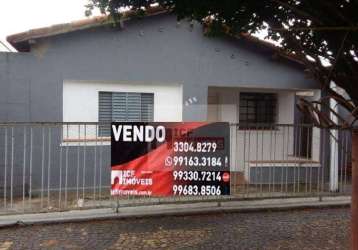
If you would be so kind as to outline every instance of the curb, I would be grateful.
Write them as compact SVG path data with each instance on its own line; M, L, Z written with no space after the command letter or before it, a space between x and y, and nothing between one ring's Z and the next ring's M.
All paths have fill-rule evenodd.
M135 207L120 207L118 213L115 213L114 209L110 208L104 208L84 210L77 210L62 212L43 213L33 214L26 214L6 216L0 216L0 229L20 226L43 225L66 223L73 223L93 221L98 221L116 219L132 219L155 217L171 216L202 215L222 213L233 213L238 212L242 213L261 212L290 211L288 210L312 209L333 208L342 207L349 207L351 202L350 197L346 196L342 197L304 198L272 199L249 201L209 201L197 203L173 204L163 204Z

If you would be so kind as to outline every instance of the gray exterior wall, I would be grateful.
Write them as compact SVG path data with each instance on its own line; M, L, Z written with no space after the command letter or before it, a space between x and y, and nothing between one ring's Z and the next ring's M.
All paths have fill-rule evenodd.
M188 22L183 22L178 26L174 16L162 15L154 17L149 17L144 20L133 20L125 24L125 29L120 31L105 27L69 33L39 40L33 45L31 53L0 53L0 121L62 121L62 85L64 80L130 81L179 83L183 84L183 101L192 96L197 96L198 105L184 107L183 120L206 120L207 86L222 86L231 87L245 86L288 89L286 88L309 89L320 88L313 80L306 79L301 68L290 63L271 60L272 53L246 42L223 38L210 38L203 36L202 27L197 23L191 32Z
M302 68L288 61L272 60L272 52L257 45L234 39L205 37L201 26L197 23L192 30L189 23L184 21L178 26L174 16L163 15L140 20L133 20L125 23L125 30L117 30L107 27L89 29L37 40L30 53L0 53L0 121L53 122L62 121L62 89L64 80L132 81L141 82L183 83L183 101L194 95L198 101L196 105L183 106L183 121L201 121L207 119L207 98L208 86L277 88L282 89L316 89L320 87L311 80L305 78ZM59 184L59 175L64 179L64 170L60 163L60 152L59 129L53 129L51 133L54 138L49 144L47 136L45 140L52 148L51 159L46 145L45 172L41 172L42 130L35 131L34 149L37 157L33 166L33 188L41 188L41 177L46 175L44 184L47 188L47 176L50 175L51 188L56 188ZM93 185L94 168L93 154L87 153L87 159L84 158L81 150L80 176L85 175L86 185ZM23 172L23 143L21 138L15 150L14 175L19 177L18 186ZM73 147L70 153L69 185L76 186L77 148ZM109 184L109 161L100 166L103 170L102 183ZM4 152L5 143L12 144L9 137L7 141L0 143L0 152ZM4 134L12 132L1 129L0 138L3 142ZM29 166L26 165L26 183L29 183ZM0 156L0 169L5 168L3 156ZM21 129L15 132L19 139L23 133ZM108 154L108 147L106 147L104 154ZM11 159L10 150L7 158ZM29 152L24 152L29 158ZM51 171L47 171L49 164Z

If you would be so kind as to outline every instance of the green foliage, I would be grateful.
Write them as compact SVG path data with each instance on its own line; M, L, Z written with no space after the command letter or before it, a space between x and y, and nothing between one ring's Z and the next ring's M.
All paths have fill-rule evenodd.
M323 88L327 88L331 80L346 91L350 96L353 106L358 107L358 61L357 57L358 53L358 0L352 0L155 0L91 0L88 10L98 8L104 13L108 13L114 16L118 15L121 8L129 8L136 11L148 9L153 4L157 4L172 11L177 15L178 19L187 18L205 22L210 19L209 35L217 35L223 32L219 29L229 29L231 33L253 33L268 27L268 38L281 41L282 47L287 52L294 52L295 56L301 59L314 77L320 82ZM331 63L332 67L324 67L320 58L324 58ZM307 59L307 55L311 57L314 61Z

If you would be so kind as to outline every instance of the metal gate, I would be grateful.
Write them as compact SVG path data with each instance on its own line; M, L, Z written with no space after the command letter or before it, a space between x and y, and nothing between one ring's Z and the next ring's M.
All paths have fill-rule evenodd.
M110 195L110 138L101 136L99 131L110 124L103 123L0 123L0 214L54 211L82 208L105 207L113 206L115 202ZM230 199L333 195L349 195L351 187L351 131L322 129L304 124L295 125L289 124L255 124L249 125L231 124L231 197L173 197L169 198L121 196L119 201L124 205L135 205L162 202L186 202L210 199Z

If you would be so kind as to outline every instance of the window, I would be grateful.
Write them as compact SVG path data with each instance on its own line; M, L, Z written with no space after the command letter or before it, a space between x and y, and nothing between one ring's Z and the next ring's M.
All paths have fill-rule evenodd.
M154 119L154 93L144 93L122 92L99 92L99 112L98 116L99 118L99 122L106 122L119 121L126 122L124 121L139 122L152 122ZM99 126L99 136L104 137L110 136L110 128L107 126Z
M267 129L271 127L276 121L276 112L277 98L276 94L268 93L249 93L241 92L240 95L240 107L239 118L240 126L243 126L243 128L263 128Z

